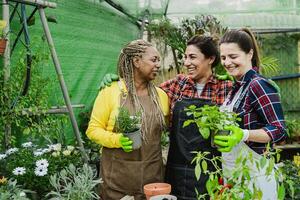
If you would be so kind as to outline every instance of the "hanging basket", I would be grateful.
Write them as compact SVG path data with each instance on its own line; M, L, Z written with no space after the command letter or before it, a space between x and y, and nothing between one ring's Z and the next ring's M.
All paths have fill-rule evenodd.
M4 54L6 47L7 40L2 38L0 40L0 55L2 56Z

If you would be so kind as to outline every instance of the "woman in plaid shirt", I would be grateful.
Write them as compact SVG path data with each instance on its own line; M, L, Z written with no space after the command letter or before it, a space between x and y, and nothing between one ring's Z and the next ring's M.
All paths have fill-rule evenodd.
M204 139L198 130L196 123L183 128L183 122L193 116L187 116L184 109L190 105L202 106L206 104L212 104L221 105L232 87L232 82L227 80L219 80L214 74L214 68L219 62L219 52L217 47L217 43L212 37L202 36L193 36L187 43L187 47L185 51L184 61L184 65L187 69L187 75L179 74L174 78L163 83L159 86L169 95L172 114L170 133L170 146L166 168L166 181L172 185L172 192L179 200L190 200L198 199L195 190L196 188L199 194L203 194L207 192L205 186L208 176L202 174L199 181L196 180L195 173L195 165L190 163L194 156L191 151L206 151L211 152L208 156L221 156L217 149L211 147L210 139ZM211 164L207 167L211 171L215 170Z
M225 33L220 41L221 63L229 74L234 77L236 81L232 90L228 97L222 105L222 109L229 111L237 112L242 121L239 127L230 126L225 129L231 130L232 134L228 136L215 136L215 143L220 146L219 150L222 154L224 160L223 167L224 173L229 172L227 175L230 176L230 172L235 167L235 162L241 151L245 155L252 154L255 160L259 160L266 149L268 143L274 144L285 139L287 135L284 120L283 112L278 92L274 86L265 78L259 75L254 69L259 67L260 62L257 44L255 38L249 29L244 28L240 30L233 30ZM259 171L253 162L248 161L251 171L250 170L251 181L255 182L255 187L261 190L263 194L263 200L270 200L277 199L277 193L275 177L273 171L270 176L266 176L266 167Z

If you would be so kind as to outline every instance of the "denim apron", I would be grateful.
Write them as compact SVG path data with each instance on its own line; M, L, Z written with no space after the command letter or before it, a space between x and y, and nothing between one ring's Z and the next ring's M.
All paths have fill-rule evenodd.
M191 105L195 105L198 107L205 105L211 104L209 100L199 99L200 98L187 99L183 98L176 102L174 108L173 108L172 125L170 132L170 147L167 161L166 170L166 181L172 185L172 194L176 196L178 200L196 200L197 198L195 190L196 188L200 194L207 193L206 189L205 184L208 178L209 177L202 174L199 181L196 180L195 173L195 165L190 163L195 155L190 152L195 151L205 151L212 152L208 155L211 157L221 155L216 149L211 147L211 138L204 139L200 133L199 133L197 125L193 123L188 126L183 128L183 124L185 120L192 119L192 116L187 116L184 109ZM208 170L212 171L215 170L213 166L208 164Z
M269 176L266 175L266 170L268 165L268 161L264 168L258 170L256 166L255 162L259 161L262 156L250 148L245 142L242 141L234 147L230 152L226 153L222 153L222 157L224 160L222 166L225 177L229 177L232 176L232 171L235 167L235 162L240 154L247 156L251 153L253 157L253 161L248 160L246 164L250 167L250 174L251 180L249 186L251 187L252 184L255 183L255 186L263 192L262 200L277 200L277 187L275 177L274 168ZM245 97L248 91L250 84L248 84L244 90L241 86L233 98L233 99L229 104L229 98L227 98L223 104L220 109L225 111L225 110L232 113L235 107L236 109ZM238 116L242 118L244 116Z

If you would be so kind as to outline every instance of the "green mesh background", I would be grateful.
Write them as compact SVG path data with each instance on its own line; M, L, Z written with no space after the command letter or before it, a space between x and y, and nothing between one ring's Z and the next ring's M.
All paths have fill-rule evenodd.
M94 1L80 0L56 0L57 5L56 9L45 8L46 15L55 17L58 23L49 23L50 30L63 72L64 77L71 99L72 104L84 104L87 109L91 107L95 98L98 93L98 86L103 76L107 73L112 72L116 72L116 65L119 53L122 46L131 40L138 38L139 32L138 27L130 22L127 18L98 3ZM56 75L54 66L51 59L41 67L44 75L51 77L50 83L51 88L49 100L52 105L64 105L64 101ZM35 25L29 27L30 36L32 44L41 44L43 33L38 11L35 16ZM20 24L16 16L11 27L16 34ZM67 138L73 138L72 130L70 122L66 125ZM12 66L18 54L17 51L24 47L18 42L17 49L12 58ZM49 51L46 41L42 46L42 51ZM27 6L26 10L28 14L32 11L33 7ZM78 109L74 109L76 116L83 110Z

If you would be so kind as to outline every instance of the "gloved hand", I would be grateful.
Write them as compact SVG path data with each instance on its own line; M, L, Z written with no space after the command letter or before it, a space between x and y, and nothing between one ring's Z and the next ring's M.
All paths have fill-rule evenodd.
M120 138L120 140L121 148L126 152L131 152L132 150L132 145L133 141L129 139L129 138L122 135Z
M113 81L118 81L119 79L118 75L110 73L109 73L105 75L102 80L99 86L99 90L101 90L105 88L106 86L110 86Z
M234 81L234 80L233 76L230 76L227 72L226 74L220 75L216 74L217 79L220 80L227 80Z
M243 139L244 135L244 133L242 129L236 126L228 126L223 128L225 129L223 130L229 130L232 132L231 135L225 135L227 136L220 135L216 135L214 138L214 143L219 146L218 151L223 152L230 152L234 146L235 146Z

